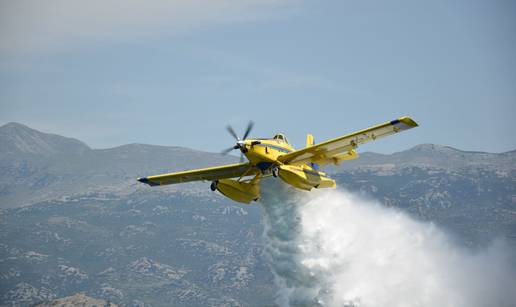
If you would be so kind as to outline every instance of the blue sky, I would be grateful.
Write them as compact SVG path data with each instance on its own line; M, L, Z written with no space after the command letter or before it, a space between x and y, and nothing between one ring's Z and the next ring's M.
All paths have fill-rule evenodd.
M361 150L389 153L406 149L421 143L443 144L466 150L501 152L516 149L516 123L516 1L484 1L306 1L282 0L100 1L79 2L60 0L38 1L0 1L0 124L17 121L40 130L78 138L95 148L106 148L128 143L144 143L182 146L210 151L220 151L234 142L224 129L228 122L241 132L250 118L257 123L251 136L264 137L283 131L297 147L303 146L306 132L314 133L316 141L331 138L405 115L410 115L420 124L420 128L362 146Z

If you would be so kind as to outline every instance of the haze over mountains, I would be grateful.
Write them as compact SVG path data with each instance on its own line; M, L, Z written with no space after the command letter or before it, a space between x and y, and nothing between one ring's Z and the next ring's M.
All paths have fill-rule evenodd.
M17 123L10 123L0 127L0 169L4 175L0 181L0 198L2 208L32 204L36 201L56 198L60 196L76 193L83 193L93 190L121 190L130 191L143 187L134 179L146 175L235 162L237 158L178 147L170 147L140 144L130 144L108 149L92 149L78 140L51 134L46 134ZM190 183L189 189L197 185Z
M155 188L150 188L136 182L135 177L153 174L236 162L238 158L184 148L134 144L107 149L92 149L82 142L75 139L40 132L18 123L10 123L0 127L0 225L0 306L27 306L80 292L127 306L260 306L273 304L272 276L263 258L261 240L260 207L237 204L209 190L209 183L194 183ZM377 199L387 206L397 207L419 219L431 221L451 232L462 245L474 248L487 244L495 238L504 238L513 243L516 236L516 151L501 153L466 152L440 145L425 144L390 155L363 152L360 158L329 169L339 186Z
M94 190L116 190L120 192L143 188L134 178L148 175L238 162L234 156L226 156L180 147L139 144L129 144L107 149L92 149L82 142L72 138L40 132L18 123L8 123L0 128L0 169L3 175L0 181L0 208L28 205L38 201ZM362 154L359 159L344 163L339 167L330 167L328 172L335 173L368 169L382 172L409 167L437 168L452 171L458 171L466 169L483 169L497 172L502 176L507 176L516 169L516 151L503 153L465 152L450 147L430 144L422 144L411 149L389 155L366 152ZM195 183L191 184L166 187L164 189L189 191L206 185Z

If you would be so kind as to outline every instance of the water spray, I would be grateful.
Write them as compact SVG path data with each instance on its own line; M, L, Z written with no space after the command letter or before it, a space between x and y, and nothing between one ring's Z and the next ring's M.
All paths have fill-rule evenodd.
M516 275L511 264L511 250L502 242L494 242L489 248L475 253L457 246L450 241L445 233L433 224L416 221L401 211L385 207L377 202L365 199L343 190L300 191L277 181L263 180L262 185L262 200L265 250L278 288L276 302L280 307L293 306L366 306L398 306L516 306Z

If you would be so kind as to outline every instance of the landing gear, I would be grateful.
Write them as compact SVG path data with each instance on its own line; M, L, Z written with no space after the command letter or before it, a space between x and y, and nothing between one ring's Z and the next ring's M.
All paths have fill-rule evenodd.
M214 181L213 181L210 186L210 188L212 191L216 191L217 187L218 180Z
M275 167L272 168L271 173L272 171L272 176L276 178L277 176L278 178L279 172L279 168L275 166Z

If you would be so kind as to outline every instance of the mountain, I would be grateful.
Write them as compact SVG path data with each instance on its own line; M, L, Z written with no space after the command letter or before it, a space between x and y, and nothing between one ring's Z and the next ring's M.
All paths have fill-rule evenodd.
M45 201L28 206L0 211L0 306L26 306L80 292L125 306L266 306L273 303L272 276L262 253L260 211L258 206L242 206L229 201L211 192L212 199L199 195L148 189L135 191L129 194L95 192L71 195L62 199Z
M3 157L13 157L21 155L29 155L48 156L58 154L80 154L91 150L87 145L82 142L75 139L52 134L44 133L30 128L22 124L11 122L0 127L0 155Z
M472 168L482 168L503 171L512 171L516 169L516 151L512 151L504 153L493 153L466 151L459 150L452 147L432 144L421 144L407 150L388 155L368 152L361 154L359 159L353 160L343 164L340 170L346 170L362 168L379 168L383 167L400 168L408 166L427 167L432 167L453 170Z
M487 242L495 236L516 236L516 221L514 217L516 213L516 151L501 153L470 152L458 150L451 147L429 144L422 144L408 150L388 155L364 152L359 159L343 164L340 168L332 170L332 176L341 186L379 200L385 205L400 208L419 219L436 222L459 236L461 243L472 246L482 242Z
M58 299L35 305L34 307L75 307L79 306L84 307L117 307L118 305L112 303L104 300L98 299L93 298L81 293Z
M145 175L232 163L238 161L235 157L199 151L185 148L135 144L130 144L108 149L91 149L83 143L77 140L40 132L16 123L10 123L0 127L0 171L3 175L0 179L0 208L24 206L38 202L90 191L111 191L128 192L142 187L135 179ZM199 187L199 182L181 187L170 187L169 190L185 189L192 192Z
M39 132L18 124L9 124L0 128L0 170L3 175L0 182L0 306L29 306L80 293L125 306L273 306L274 293L273 278L263 254L261 215L261 207L241 205L210 191L206 183L193 183L156 188L149 188L135 181L135 177L162 172L236 162L236 158L184 148L133 144L107 149L91 149L79 141ZM502 236L515 245L516 231L516 151L501 153L467 152L445 146L425 144L390 155L363 153L360 158L330 169L339 186L378 200L384 205L397 208L419 219L433 222L453 235L459 245L474 249Z

